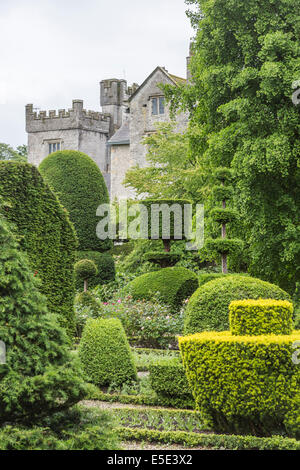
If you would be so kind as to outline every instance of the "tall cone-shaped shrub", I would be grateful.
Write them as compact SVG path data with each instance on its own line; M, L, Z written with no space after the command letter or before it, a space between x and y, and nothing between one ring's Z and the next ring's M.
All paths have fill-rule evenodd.
M214 175L219 184L213 187L213 195L215 202L222 202L222 207L213 209L210 214L213 221L221 225L221 238L211 239L207 239L206 246L208 251L221 255L222 265L222 272L226 275L228 272L228 268L227 261L228 255L243 248L243 244L242 240L228 238L227 233L227 225L237 219L238 215L235 211L227 207L227 202L232 193L232 188L229 183L230 183L232 176L231 169L224 167L216 168Z
M6 345L6 363L0 366L0 426L6 423L32 424L39 422L42 418L67 409L82 399L85 394L85 386L79 371L68 351L68 339L64 330L59 325L56 315L48 313L45 297L39 292L34 274L30 271L26 255L18 250L18 244L8 224L0 213L0 339Z

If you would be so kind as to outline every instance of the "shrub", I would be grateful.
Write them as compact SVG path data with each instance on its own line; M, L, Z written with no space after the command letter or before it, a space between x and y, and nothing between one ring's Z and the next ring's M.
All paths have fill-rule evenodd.
M287 301L276 301L271 299L265 300L253 300L248 300L232 301L229 306L229 315L230 331L235 335L260 335L264 334L287 335L291 334L293 330L293 307L291 303Z
M112 450L119 449L120 444L114 428L111 416L108 412L82 409L76 407L71 415L63 416L59 419L55 418L53 423L51 421L42 425L31 427L12 426L8 425L0 430L0 450L105 450Z
M183 365L180 358L163 358L165 359L160 359L152 363L149 368L151 386L158 396L161 402L166 401L171 398L176 399L181 399L183 407L185 400L189 406L194 403L190 388L188 383Z
M74 269L77 279L80 279L84 281L84 292L87 292L88 286L88 280L96 276L98 272L97 268L94 262L90 260L86 259L82 259L75 264Z
M93 288L99 285L106 283L115 279L115 265L113 257L108 253L101 253L94 251L78 251L77 254L77 260L88 259L94 262L97 268L98 272L95 276L89 279L89 287ZM76 286L79 290L81 288L81 284L80 279L76 278Z
M79 241L79 249L86 251L90 250L103 252L111 248L112 244L111 240L102 241L97 238L96 229L99 219L96 215L97 208L101 204L109 202L109 198L107 188L103 177L97 165L90 157L83 153L71 150L66 150L53 153L44 159L39 168L42 175L59 198L64 207L69 211L70 218L75 227Z
M277 336L273 335L257 336L235 336L227 332L204 332L193 335L179 338L179 344L189 383L196 401L197 407L207 421L218 431L248 433L262 435L285 431L284 423L286 416L295 402L300 383L300 367L292 363L293 343L300 339L300 334Z
M27 253L31 270L41 282L40 287L41 292L47 297L49 311L57 314L61 325L65 327L70 335L74 333L75 323L73 305L75 292L73 267L75 260L75 252L77 244L75 232L66 212L34 166L24 163L0 162L0 194L6 204L0 209L7 219L15 224L20 236L20 248Z
M290 296L285 291L274 285L249 276L231 275L226 276L209 282L202 286L192 295L185 313L185 326L184 330L185 334L190 334L203 331L210 331L214 330L219 331L228 330L229 326L228 313L229 305L232 300L253 299L260 299L258 298L281 300L290 300Z
M86 324L83 333L79 348L79 355L85 374L87 380L96 385L101 386L112 384L120 385L126 382L130 382L137 379L137 374L133 358L128 341L120 320L116 319L89 319Z
M102 309L102 304L98 301L97 300L94 295L89 292L80 292L75 298L75 303L81 306L82 307L88 307L92 309L95 313L95 314L99 315Z
M176 253L164 252L149 252L145 254L144 259L146 261L153 262L151 263L157 264L162 268L174 266L180 259L180 254Z
M0 337L6 346L6 364L2 367L0 387L0 424L13 423L28 425L40 423L43 418L65 411L85 397L86 388L78 368L69 352L69 341L65 332L58 324L57 317L53 314L48 313L45 297L41 295L37 288L38 284L29 267L26 256L21 252L15 238L12 234L9 226L0 214Z
M144 274L133 280L128 286L126 290L135 299L144 299L149 300L157 295L161 302L165 303L175 309L175 310L181 307L183 301L189 297L198 288L198 280L195 274L187 269L174 267L172 268L165 268L158 271Z
M169 307L156 301L135 301L130 296L104 303L102 307L101 317L106 318L119 318L131 343L142 347L157 348L177 347L177 342L176 335L182 334L183 328L183 319L180 313L172 313Z

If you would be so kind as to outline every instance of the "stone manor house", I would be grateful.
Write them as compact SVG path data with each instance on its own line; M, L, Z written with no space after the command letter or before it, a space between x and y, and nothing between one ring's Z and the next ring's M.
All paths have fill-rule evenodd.
M105 179L112 200L133 197L134 193L122 184L127 170L131 167L137 165L141 167L145 166L147 149L142 143L143 137L155 131L155 122L170 121L169 107L165 104L164 95L158 84L171 84L177 86L182 83L186 83L189 78L189 72L184 79L171 74L163 67L158 66L139 87L136 83L128 88L126 80L114 79L108 79L100 82L100 104L103 112L85 111L82 100L74 100L71 109L36 113L31 103L26 106L26 130L28 134L28 162L38 166L47 155L58 150L76 150L86 153L97 163ZM181 113L176 118L179 132L186 127L188 119L187 114ZM190 61L187 57L187 66Z

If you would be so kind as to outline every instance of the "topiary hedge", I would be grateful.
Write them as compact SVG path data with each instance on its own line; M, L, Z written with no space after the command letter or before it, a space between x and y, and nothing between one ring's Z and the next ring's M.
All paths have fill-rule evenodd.
M277 301L270 299L262 300L264 299L254 300L248 300L232 301L229 306L229 321L232 334L237 335L260 335L264 334L287 335L291 334L293 330L293 305L287 301Z
M31 269L37 279L41 281L40 291L47 297L49 310L59 316L59 321L68 331L71 336L75 328L75 322L73 306L75 292L73 267L75 259L75 251L77 247L77 241L74 229L65 210L58 201L57 197L53 194L35 167L26 163L2 162L0 164L0 194L6 204L0 209L8 220L14 223L19 233L21 249L27 252Z
M144 274L138 277L129 283L124 292L131 294L134 299L141 300L150 300L157 296L160 301L172 307L177 310L181 306L183 301L191 296L198 286L198 278L193 272L185 268L178 267L164 268L160 270Z
M208 282L202 286L192 295L185 313L185 321L184 330L185 334L190 334L205 331L210 331L214 330L218 331L229 330L228 310L230 302L234 300L251 299L260 299L258 298L281 300L290 300L290 296L284 291L277 286L269 283L249 276L231 275L227 275L212 281Z
M268 435L288 431L287 423L292 428L290 411L296 405L300 382L300 367L292 362L293 344L300 339L300 334L295 332L293 335L235 336L227 332L205 332L179 338L179 345L187 375L197 406L203 417L215 430L219 431ZM299 415L300 411L299 406L294 416Z
M119 319L89 319L85 326L80 343L79 350L79 357L82 364L86 379L95 385L102 386L113 384L120 385L127 382L131 382L137 379L137 373L132 353L123 327Z
M95 162L87 155L78 151L68 150L53 153L43 160L39 168L42 175L56 194L63 205L69 212L70 218L74 225L79 241L79 250L106 251L112 247L112 240L107 240L101 241L96 234L96 228L100 218L96 216L97 207L101 204L109 202L109 198L107 188L101 172Z
M150 382L151 386L159 398L161 403L165 402L168 403L170 399L177 400L182 404L178 406L184 407L187 406L189 407L194 405L194 400L186 376L182 362L180 358L162 358L150 364L149 373Z
M115 263L113 258L110 253L101 253L94 251L79 251L76 255L77 260L79 261L84 259L88 259L94 262L99 272L93 277L89 279L89 288L93 288L99 285L104 284L115 279ZM79 278L76 278L76 288L81 290L81 282Z

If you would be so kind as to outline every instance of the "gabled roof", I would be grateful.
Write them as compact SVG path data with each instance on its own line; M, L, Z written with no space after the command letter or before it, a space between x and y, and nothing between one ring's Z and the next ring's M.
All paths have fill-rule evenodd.
M127 119L121 127L121 128L117 130L113 136L111 137L107 143L109 145L128 145L130 142L130 140L129 119Z
M133 99L146 84L155 74L158 70L165 74L174 84L174 85L178 86L187 83L186 79L173 75L167 72L165 68L159 66L154 69L154 70L145 80L130 97L129 100L130 101Z

